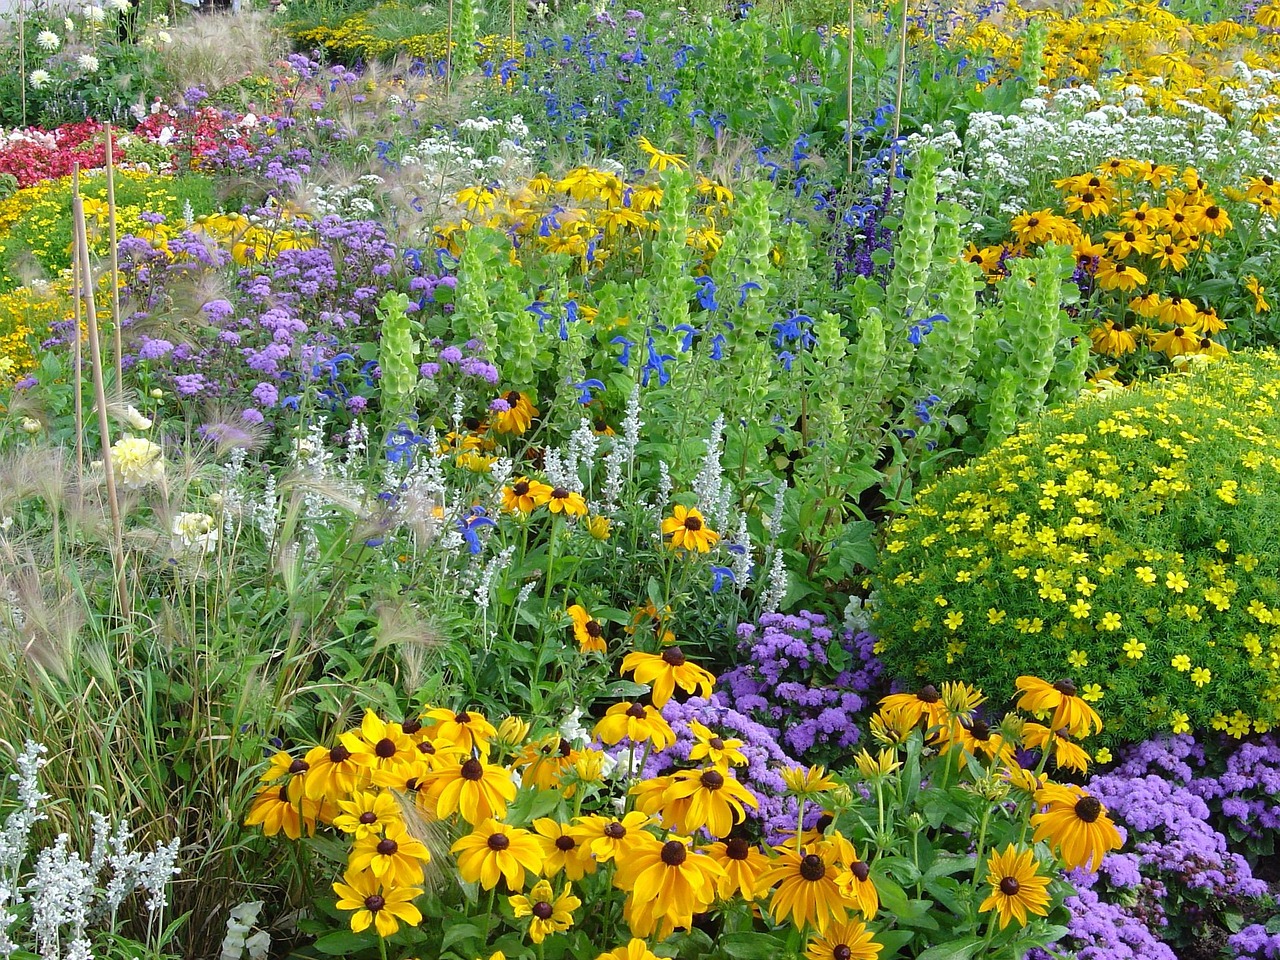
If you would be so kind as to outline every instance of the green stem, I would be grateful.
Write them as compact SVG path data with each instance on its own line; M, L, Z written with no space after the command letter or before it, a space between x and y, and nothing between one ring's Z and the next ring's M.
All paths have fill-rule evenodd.
M482 946L487 947L491 931L494 905L496 894L496 885L490 889L487 902L482 942Z
M803 859L803 845L802 841L803 835L803 825L805 810L805 799L802 795L798 797L798 817L796 841L797 854Z

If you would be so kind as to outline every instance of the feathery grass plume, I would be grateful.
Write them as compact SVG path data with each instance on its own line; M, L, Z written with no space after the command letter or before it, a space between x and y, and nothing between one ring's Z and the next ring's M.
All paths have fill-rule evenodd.
M174 96L193 85L212 90L226 89L245 77L267 73L274 62L284 58L289 52L289 41L273 24L268 14L256 10L242 13L216 12L201 16L185 18L171 30L172 41L157 48L167 76L174 78L175 84L171 92ZM248 92L244 94L247 106Z
M437 629L423 617L416 604L404 598L376 602L373 609L377 624L374 629L376 639L375 650L391 647L413 646L431 649L443 640ZM416 689L411 683L408 689Z
M5 453L0 459L0 515L6 516L13 515L20 504L28 498L37 497L52 511L58 510L65 497L67 481L67 463L62 450L44 443L20 446ZM24 394L16 394L11 409L13 416L29 416L44 421L46 413L35 404L28 408L19 409L19 404L26 402Z
M86 618L75 590L60 590L55 598L42 584L53 581L45 576L34 555L28 552L16 555L6 543L4 564L0 568L0 620L7 629L0 629L0 645L9 647L7 661L18 663L26 662L41 672L65 681L70 675L77 644L77 638Z

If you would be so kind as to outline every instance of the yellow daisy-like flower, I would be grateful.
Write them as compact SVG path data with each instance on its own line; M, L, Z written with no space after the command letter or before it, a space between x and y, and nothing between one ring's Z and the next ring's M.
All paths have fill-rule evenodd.
M870 866L866 862L856 859L855 853L835 880L845 900L861 913L866 920L874 920L879 908L879 894L870 876Z
M988 872L987 881L993 889L978 909L982 912L996 911L1002 930L1016 919L1021 927L1027 924L1029 915L1046 916L1050 898L1046 889L1050 881L1048 877L1040 876L1037 871L1038 864L1031 850L1018 851L1012 842L1002 851L992 851L987 863Z
M732 766L747 765L748 759L740 750L744 743L740 738L724 738L697 721L690 721L689 728L695 739L688 758L691 764L705 760L722 769Z
M580 652L586 653L596 652L605 653L607 648L602 624L593 618L585 608L577 603L566 609L572 621L575 640L578 642Z
M734 838L712 844L701 849L723 868L724 874L719 880L717 892L721 900L728 901L739 895L746 901L751 902L760 896L760 881L765 871L770 868L771 862L756 846L741 838Z
M509 486L505 487L502 492L502 505L504 512L513 513L530 514L533 510L549 501L553 489L550 485L525 477L520 477Z
M465 882L477 882L486 890L494 888L500 879L504 877L510 890L523 889L526 872L537 875L543 868L542 848L536 836L529 831L488 819L478 826L472 833L461 838L452 845L451 850L455 855L459 874Z
M884 946L875 941L872 934L860 920L851 920L833 924L822 934L807 943L805 954L806 960L876 960Z
M649 949L645 941L634 937L627 945L618 947L613 950L599 955L595 960L659 960Z
M675 743L675 733L660 712L651 706L623 701L610 707L594 728L594 734L605 745L615 745L625 738L633 744L652 744L654 751L660 751Z
M663 172L670 167L682 169L687 166L684 154L666 152L656 148L646 137L642 136L637 139L637 144L643 153L649 157L649 169Z
M1042 724L1028 722L1023 725L1022 740L1026 747L1044 752L1052 751L1055 767L1075 770L1082 774L1088 771L1089 755L1085 750L1071 739L1069 733L1064 729L1051 730Z
M573 911L581 906L582 901L567 889L556 895L548 881L544 879L537 882L528 895L516 895L509 898L515 917L520 918L527 916L532 917L528 934L533 943L540 944L551 934L569 929L573 924Z
M677 685L688 693L710 698L716 678L704 669L688 661L679 645L666 648L659 656L638 651L625 655L619 671L623 674L634 671L634 678L637 683L652 684L651 700L654 707L661 709L670 699Z
M369 755L350 751L344 744L340 743L331 748L317 746L308 751L305 757L308 767L305 778L305 792L308 799L333 801L352 796L368 776Z
M1270 306L1264 296L1266 288L1259 283L1257 276L1249 275L1245 280L1244 286L1247 291L1252 294L1255 300L1254 305L1254 310L1258 313L1270 311Z
M1062 680L1052 684L1032 676L1017 677L1016 686L1023 693L1017 704L1019 708L1038 714L1053 711L1051 726L1055 729L1067 728L1074 736L1086 736L1102 730L1102 721L1096 711L1078 695L1075 685L1070 680Z
M1036 801L1045 811L1032 815L1031 822L1035 830L1033 839L1036 843L1046 839L1068 869L1082 867L1097 871L1106 853L1121 847L1121 838L1102 803L1075 785L1046 784L1036 795Z
M838 784L828 776L824 766L796 766L782 769L781 775L788 792L798 797L810 797L830 791Z
M350 856L349 865L354 870L369 870L379 879L393 886L409 886L421 883L424 877L423 865L430 861L430 854L423 843L410 835L402 822L395 821L387 824L382 836L371 834L357 839Z
M431 721L425 725L424 734L426 738L454 744L469 754L473 752L486 759L489 755L491 744L497 735L496 727L482 714L474 710L455 711L445 708L437 708L426 711L423 719Z
M664 842L646 833L642 837L628 858L617 860L616 884L629 893L623 912L634 935L667 937L674 929L692 927L693 914L704 912L714 903L723 869L711 857L691 849L687 838L671 837Z
M568 831L580 843L587 847L598 862L630 858L637 844L653 837L643 832L643 828L650 823L650 818L645 812L633 811L618 819L596 815L579 818Z
M1189 721L1189 716L1185 712L1174 710L1171 715L1171 728L1173 733L1177 734L1181 734L1189 732L1191 728Z
M822 934L834 923L839 923L847 920L848 908L836 880L840 872L835 863L816 850L801 854L793 847L775 847L779 857L761 879L762 888L775 887L770 905L770 911L775 921L780 923L790 919L797 928L814 927Z
M1212 678L1211 672L1208 668L1198 667L1191 671L1190 678L1197 688L1201 688L1208 684Z
M569 826L551 818L544 817L533 820L533 825L543 856L543 876L551 877L563 871L569 881L579 881L585 874L596 872L597 864L588 846L580 842Z
M917 725L923 720L927 729L946 725L946 708L943 702L942 695L934 685L927 684L918 691L911 694L905 693L886 696L880 702L880 713L886 717L890 714L898 714L906 726L911 727Z
M662 816L664 824L682 834L690 834L703 828L714 837L722 838L728 835L735 824L745 820L745 807L758 808L758 800L728 771L714 766L703 770L681 770L671 775L663 797Z
M1190 657L1185 654L1179 654L1171 658L1171 666L1176 670L1180 672L1186 672L1190 670L1192 665Z
M507 768L489 764L478 758L458 756L439 768L428 773L425 778L426 796L435 804L435 815L442 820L457 810L468 823L475 825L492 818L499 818L505 815L508 803L513 802L518 791Z
M364 763L373 771L389 771L414 762L419 758L416 746L404 732L399 723L382 721L373 711L367 711L358 731L349 731L340 735L341 744L353 754L361 754Z
M539 417L539 411L527 396L517 391L509 391L491 406L493 414L493 427L497 432L517 435L521 435L528 431L534 418Z
M662 521L661 530L664 537L669 537L669 546L674 549L705 553L718 543L719 535L706 526L703 516L697 508L686 508L678 503L673 509L672 515Z
M332 886L339 899L336 905L338 909L355 911L350 921L352 931L358 933L373 925L379 936L385 938L398 933L400 921L415 927L422 921L422 914L411 902L423 892L418 887L387 884L370 872L348 868L341 882L334 882Z
M385 791L375 793L360 791L349 800L336 801L343 814L334 818L333 825L358 840L375 836L380 837L383 830L391 825L401 822L400 808L393 795Z
M552 491L547 502L548 509L553 513L561 513L569 517L578 517L585 516L588 511L587 504L581 494L562 487L555 487Z

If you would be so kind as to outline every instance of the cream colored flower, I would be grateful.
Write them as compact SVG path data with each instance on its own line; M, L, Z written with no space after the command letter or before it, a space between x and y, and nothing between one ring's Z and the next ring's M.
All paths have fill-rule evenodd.
M209 554L215 549L220 534L214 517L206 513L182 512L174 517L171 529L176 545L188 550L194 549Z
M143 438L123 437L112 445L112 459L117 480L127 489L140 489L152 483L160 481L164 475L164 463L163 448Z
M58 50L61 44L61 40L57 34L48 30L44 30L37 35L36 42L41 49L50 52L54 52Z
M133 406L128 405L123 415L123 419L133 428L139 430L144 430L148 429L153 425L153 421L144 415Z

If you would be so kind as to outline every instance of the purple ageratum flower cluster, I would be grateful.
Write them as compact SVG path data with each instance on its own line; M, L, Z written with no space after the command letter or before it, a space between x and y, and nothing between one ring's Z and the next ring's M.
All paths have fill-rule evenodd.
M1244 928L1228 939L1228 946L1232 949L1235 960L1280 960L1280 932L1272 932L1260 924L1252 924Z
M1222 797L1230 789L1218 777L1195 777L1193 766L1205 764L1205 751L1193 738L1183 735L1149 741L1129 749L1115 770L1091 779L1088 787L1133 834L1130 849L1138 854L1142 866L1149 871L1170 875L1189 890L1202 890L1216 898L1253 898L1267 894L1267 884L1253 877L1246 858L1230 851L1227 837L1214 828L1213 815L1204 795ZM1236 767L1227 780L1240 787L1254 783ZM1250 757L1256 767L1258 758L1251 750Z
M397 253L379 223L326 217L310 224L314 247L282 250L266 264L250 264L236 271L229 295L207 301L200 310L200 324L194 325L183 343L173 333L133 337L125 364L147 363L150 371L184 397L242 402L259 423L262 411L291 403L313 381L335 408L363 409L362 399L352 396L356 369L351 347L376 338L373 311L389 276L401 266ZM136 325L164 306L175 283L198 283L203 273L226 274L230 257L194 232L170 241L171 259L136 238L125 237L120 244L128 301L136 306L126 325ZM484 378L487 370L475 369L474 375ZM351 377L341 376L350 367Z
M1068 939L1058 948L1069 947L1072 955L1082 960L1179 960L1178 955L1152 930L1165 922L1159 903L1163 890L1157 881L1145 880L1142 885L1127 890L1126 895L1138 899L1132 908L1110 900L1085 883L1079 887L1076 895L1067 897L1064 903L1071 912ZM1047 960L1056 955L1034 948L1026 956L1026 960Z
M748 764L733 771L739 780L758 800L758 810L746 809L752 820L757 822L766 840L771 843L782 842L786 835L794 835L798 810L795 798L787 795L780 771L800 765L777 740L775 732L744 714L713 699L691 698L683 704L671 700L662 709L662 714L678 737L674 745L649 757L642 771L643 778L660 776L679 767L686 767L691 750L696 740L688 724L695 721L723 736L743 740L741 751L747 758ZM806 817L806 827L813 826L822 813L815 805L811 805ZM618 750L619 762L626 763L626 742Z
M868 633L845 630L837 637L822 615L801 610L797 615L764 614L758 624L741 624L738 629L742 665L721 676L716 701L765 723L789 752L804 763L827 762L855 747L862 736L856 717L866 704L865 694L879 679L883 667L874 654L875 637Z

